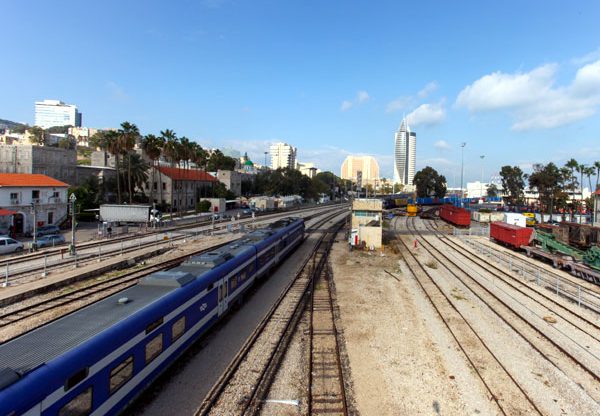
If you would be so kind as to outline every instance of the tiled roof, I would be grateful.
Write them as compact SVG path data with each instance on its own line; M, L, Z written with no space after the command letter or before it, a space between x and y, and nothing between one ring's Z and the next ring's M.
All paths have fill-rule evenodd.
M209 174L204 171L196 169L189 169L166 167L158 167L158 170L163 174L169 177L174 180L206 181L211 182L216 182L217 180L215 177Z
M69 185L65 183L45 175L41 174L4 173L0 173L0 187L69 187Z

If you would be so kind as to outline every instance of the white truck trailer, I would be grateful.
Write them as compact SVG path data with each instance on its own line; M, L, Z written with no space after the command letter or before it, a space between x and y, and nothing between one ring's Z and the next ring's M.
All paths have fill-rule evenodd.
M100 206L100 220L109 223L147 223L150 218L150 214L151 206L147 205L105 204Z

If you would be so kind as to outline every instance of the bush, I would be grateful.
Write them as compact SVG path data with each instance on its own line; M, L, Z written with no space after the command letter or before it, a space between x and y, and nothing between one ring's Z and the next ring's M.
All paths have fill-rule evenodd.
M209 212L211 207L211 205L210 201L206 200L203 200L196 204L196 211L199 212Z

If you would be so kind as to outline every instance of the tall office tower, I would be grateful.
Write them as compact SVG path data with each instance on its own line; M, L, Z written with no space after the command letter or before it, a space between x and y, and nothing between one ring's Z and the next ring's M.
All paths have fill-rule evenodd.
M379 180L379 166L376 160L370 156L358 156L348 155L341 166L341 178L348 180L357 181L359 171L362 172L362 185L376 185L376 181Z
M416 153L416 132L411 132L405 118L395 134L394 172L394 183L398 183L407 186L412 186L415 173Z
M81 127L82 123L82 113L80 113L75 105L69 105L57 100L49 100L45 100L40 102L35 102L35 125L44 128L44 129L55 126L63 126L68 125L76 127Z
M297 149L288 144L279 142L270 146L271 164L271 168L275 170L279 168L289 168L296 169L296 161Z

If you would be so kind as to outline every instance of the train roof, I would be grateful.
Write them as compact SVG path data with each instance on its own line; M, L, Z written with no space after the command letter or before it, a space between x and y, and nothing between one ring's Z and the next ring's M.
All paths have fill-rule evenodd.
M136 285L57 320L34 330L4 344L0 345L0 389L15 381L15 373L22 375L55 358L77 346L164 296L175 289L176 287ZM123 298L128 298L129 302L118 302Z

